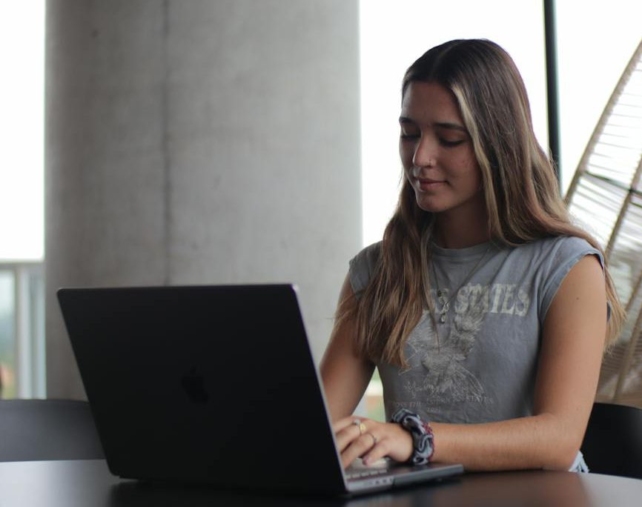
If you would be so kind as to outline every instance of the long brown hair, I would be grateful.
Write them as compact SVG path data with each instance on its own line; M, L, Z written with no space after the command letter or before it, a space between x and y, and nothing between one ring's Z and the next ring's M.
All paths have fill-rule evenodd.
M490 237L497 243L514 246L552 236L578 236L602 252L600 244L585 231L572 223L561 196L553 164L537 142L533 129L529 102L525 86L516 66L506 51L491 41L479 39L452 40L429 50L413 63L405 74L402 85L402 97L410 83L414 81L438 83L453 93L470 136L482 175ZM383 361L402 366L405 362L403 349L410 333L420 320L424 307L432 308L428 270L428 244L430 240L433 215L418 208L412 186L404 179L396 211L385 229L380 260L365 290L341 303L337 319L353 319L356 324L355 345L356 351L376 362ZM617 336L624 318L624 312L607 269L605 269L607 298L611 311L609 322L609 343Z

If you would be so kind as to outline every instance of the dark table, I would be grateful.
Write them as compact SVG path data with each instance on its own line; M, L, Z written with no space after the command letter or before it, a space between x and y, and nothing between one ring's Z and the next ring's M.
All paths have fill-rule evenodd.
M384 493L351 499L276 496L272 494L225 492L206 487L157 485L120 480L110 474L103 460L87 461L0 462L0 507L153 507L250 506L380 507L481 506L562 506L575 507L587 505L595 507L642 506L642 480L594 474L576 474L568 472L545 472L541 471L475 474L466 474L456 479L399 490L393 493Z

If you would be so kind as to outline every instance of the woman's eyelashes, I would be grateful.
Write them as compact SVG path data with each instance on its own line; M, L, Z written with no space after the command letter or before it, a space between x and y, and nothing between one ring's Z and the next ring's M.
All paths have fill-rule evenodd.
M421 136L419 131L415 129L405 128L407 127L402 126L400 136L401 139L406 140L419 139Z
M449 147L454 147L459 145L465 142L465 140L463 139L449 140L450 139L438 138L439 142L442 146Z
M459 145L465 142L465 139L453 139L441 137L437 137L438 144L444 147L454 147ZM420 139L421 135L419 132L413 132L402 129L400 135L400 139L405 141L416 140Z

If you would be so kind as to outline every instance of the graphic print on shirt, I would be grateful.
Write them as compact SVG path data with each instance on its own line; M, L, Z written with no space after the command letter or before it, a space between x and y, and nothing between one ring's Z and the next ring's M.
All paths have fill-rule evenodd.
M445 333L446 326L438 328L443 334L437 338L427 309L425 310L419 323L409 338L406 349L409 368L399 373L405 377L404 386L413 399L424 400L431 405L445 403L469 402L482 403L490 402L479 379L466 368L465 362L474 346L479 332L488 314L501 314L524 318L530 305L530 298L525 291L509 284L494 284L490 286L482 286L477 284L464 286L458 293L449 331Z

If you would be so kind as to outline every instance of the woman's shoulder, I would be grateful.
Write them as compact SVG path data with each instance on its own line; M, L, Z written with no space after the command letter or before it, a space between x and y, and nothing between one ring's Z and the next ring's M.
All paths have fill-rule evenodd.
M354 291L357 292L364 289L371 277L381 257L382 242L379 241L364 248L350 260L350 280Z
M533 254L561 258L566 258L593 254L598 256L602 260L603 258L602 253L585 239L577 236L557 236L540 239L523 245L523 249L531 250Z
M381 255L382 241L378 241L365 247L356 254L352 259L351 264L364 262L374 264L378 261Z
M584 238L573 236L556 236L544 238L523 244L513 250L509 257L522 266L528 266L529 270L539 271L543 269L553 273L559 271L564 273L574 266L583 256L594 255L603 267L605 263L603 253L597 248L593 246Z

